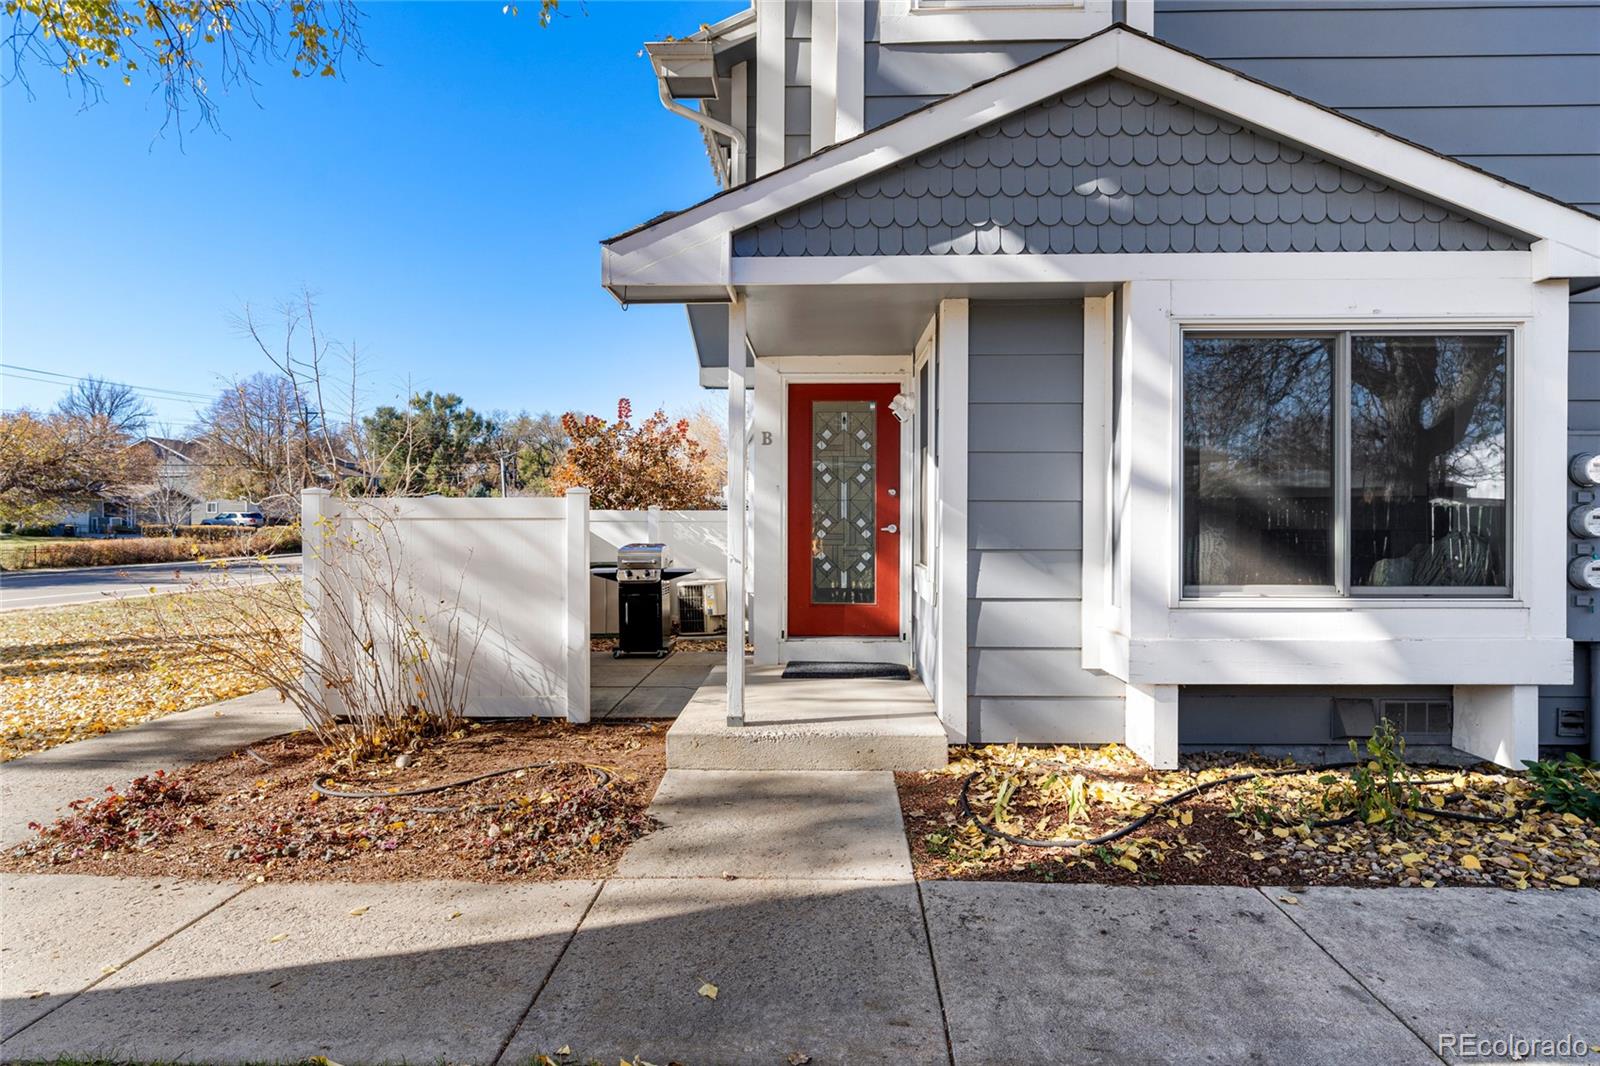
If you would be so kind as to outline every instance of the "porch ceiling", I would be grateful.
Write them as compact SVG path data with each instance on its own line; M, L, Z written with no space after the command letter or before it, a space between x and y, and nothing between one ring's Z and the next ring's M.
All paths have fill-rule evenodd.
M984 284L752 286L746 290L748 312L747 333L755 353L760 357L817 356L909 355L942 299L1073 299L1108 294L1111 284ZM701 370L726 368L727 343L726 304L693 304L688 308Z

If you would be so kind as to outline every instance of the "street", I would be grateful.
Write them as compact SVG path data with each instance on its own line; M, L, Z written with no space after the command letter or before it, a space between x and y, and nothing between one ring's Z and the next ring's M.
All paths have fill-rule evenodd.
M81 568L69 570L3 572L0 576L0 610L62 606L101 600L172 592L215 584L220 580L241 585L259 584L271 579L271 570L299 571L300 555L275 556L265 565L255 560L229 560L225 577L218 574L218 563L186 562Z

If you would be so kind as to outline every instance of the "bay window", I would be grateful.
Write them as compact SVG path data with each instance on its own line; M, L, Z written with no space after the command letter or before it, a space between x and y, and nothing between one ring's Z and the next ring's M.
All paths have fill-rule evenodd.
M1311 331L1283 332L1185 332L1182 347L1182 578L1185 596L1217 595L1368 596L1508 593L1508 381L1510 336L1503 332Z

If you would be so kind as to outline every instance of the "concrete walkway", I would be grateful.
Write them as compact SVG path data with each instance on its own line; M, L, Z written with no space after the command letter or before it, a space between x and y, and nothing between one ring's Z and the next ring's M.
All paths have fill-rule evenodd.
M170 770L217 757L257 740L302 728L305 723L300 713L269 690L171 715L97 737L76 741L0 764L0 848L9 847L29 837L29 822L47 823L66 810L68 802L101 795L107 785L122 786L134 778L162 769Z
M287 1061L320 1054L345 1064L388 1062L527 1063L535 1053L571 1047L571 1061L632 1059L693 1064L784 1063L797 1052L813 1063L1008 1064L1196 1062L1437 1063L1440 1034L1600 1039L1600 891L1511 894L1496 890L1144 888L913 881L889 773L747 773L670 770L654 807L666 828L635 845L610 881L504 886L441 883L242 886L54 876L0 878L2 1056L6 1061L106 1054L122 1060Z

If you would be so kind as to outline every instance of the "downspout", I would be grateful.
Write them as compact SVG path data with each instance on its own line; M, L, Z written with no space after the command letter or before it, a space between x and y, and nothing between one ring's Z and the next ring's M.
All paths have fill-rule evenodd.
M658 89L662 104L668 111L688 119L702 128L729 138L731 144L730 177L729 188L743 184L747 141L746 134L698 109L690 108L680 103L671 96L665 78L657 77Z

